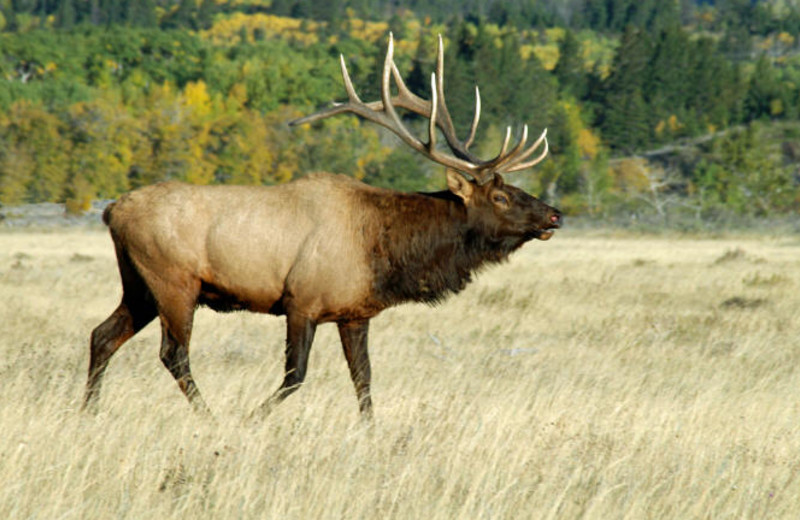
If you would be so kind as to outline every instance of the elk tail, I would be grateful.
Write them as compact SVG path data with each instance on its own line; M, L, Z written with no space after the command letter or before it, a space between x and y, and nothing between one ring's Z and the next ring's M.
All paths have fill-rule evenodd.
M116 203L112 202L107 206L103 212L102 217L103 222L107 225L109 225L112 211Z

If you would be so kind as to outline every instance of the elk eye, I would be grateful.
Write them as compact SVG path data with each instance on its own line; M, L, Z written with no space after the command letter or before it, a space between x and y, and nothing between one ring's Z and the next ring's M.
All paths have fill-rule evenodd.
M504 206L509 206L510 204L509 200L505 194L501 193L496 193L492 195L492 200L494 204Z

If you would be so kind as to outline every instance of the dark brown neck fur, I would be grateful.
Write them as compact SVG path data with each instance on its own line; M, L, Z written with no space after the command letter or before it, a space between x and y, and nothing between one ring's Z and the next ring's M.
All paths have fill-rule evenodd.
M494 239L476 225L468 222L467 210L462 200L447 191L428 194L418 194L375 192L366 194L368 202L376 208L380 221L371 259L374 276L373 297L384 307L408 301L436 304L451 294L459 293L471 280L471 274L487 263L501 262L524 242L519 239Z

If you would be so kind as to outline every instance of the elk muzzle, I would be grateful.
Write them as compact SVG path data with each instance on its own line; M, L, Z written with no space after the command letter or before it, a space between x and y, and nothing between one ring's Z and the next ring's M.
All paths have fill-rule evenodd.
M548 207L548 213L545 220L545 225L535 232L534 238L544 241L548 240L553 236L554 230L561 227L563 220L562 214L558 209L554 208Z

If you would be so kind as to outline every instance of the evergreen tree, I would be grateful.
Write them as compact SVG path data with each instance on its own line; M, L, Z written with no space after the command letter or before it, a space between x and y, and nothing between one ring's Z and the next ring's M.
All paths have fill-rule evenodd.
M528 123L532 126L531 133L537 128L542 129L548 125L557 100L557 81L543 66L540 60L533 54L526 60L522 60L519 39L515 33L509 33L503 40L501 51L501 68L497 80L506 86L506 95L503 99L503 104L497 109L506 124L518 124Z
M687 35L679 26L671 26L660 33L653 49L653 54L644 78L643 93L651 109L651 117L657 121L666 121L683 113L688 103L691 88L688 83L690 71L690 43ZM673 131L662 134L665 138L672 138L676 129L672 127Z
M172 29L183 28L198 29L197 16L197 5L195 0L179 0L177 9L169 15L164 17L161 22L161 27L165 29Z
M750 121L767 117L780 116L783 112L784 107L780 83L776 72L765 55L761 55L757 61L751 78L745 100L745 120Z
M734 75L733 68L721 55L717 50L715 43L709 38L703 38L696 42L691 53L691 61L689 77L686 87L688 94L688 103L700 123L708 129L712 126L718 128L727 126L739 120L733 112L735 100L739 95L737 91L737 80Z
M62 0L59 7L57 18L57 25L63 29L68 30L72 29L76 22L77 18L77 13L72 0Z
M127 23L133 26L149 28L157 27L156 9L154 0L135 0L128 3L127 18Z
M197 21L197 25L199 29L209 29L212 25L214 16L217 10L217 3L213 0L201 0L198 9L196 17Z
M582 22L581 27L591 28L598 31L604 31L608 29L608 13L606 9L605 2L594 0L586 0L582 12L582 16L578 19Z
M428 56L427 48L429 44L425 34L421 30L417 38L416 53L412 61L412 66L408 74L405 79L406 83L410 90L423 97L429 96L430 90L430 69L431 61Z
M93 25L100 25L103 20L100 4L101 0L89 0L90 4L90 23Z
M602 123L603 135L611 147L629 154L641 149L650 142L651 126L649 112L640 88L636 87L626 92L612 92L606 99L607 106L604 119Z
M643 30L628 26L623 36L614 58L610 75L603 84L603 103L598 122L604 137L612 148L628 151L636 150L650 140L650 113L645 102L643 91L645 85L652 48L650 39Z
M123 22L123 16L125 11L122 4L119 0L101 0L100 3L101 9L104 13L104 24L109 25L118 24Z
M572 31L567 30L564 37L559 44L559 60L554 70L554 73L558 81L561 90L579 100L585 98L587 87L587 76L583 68L583 59L581 53L581 45Z

